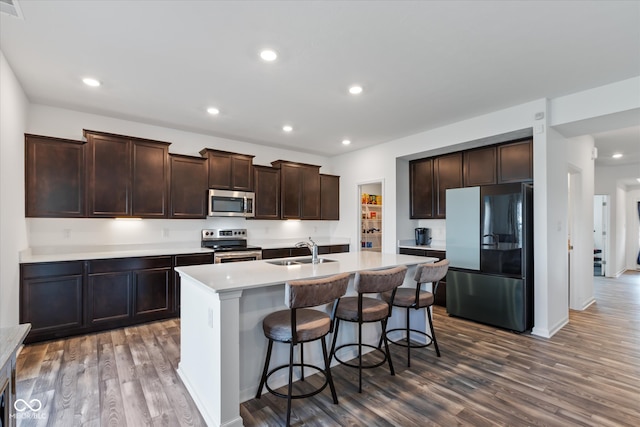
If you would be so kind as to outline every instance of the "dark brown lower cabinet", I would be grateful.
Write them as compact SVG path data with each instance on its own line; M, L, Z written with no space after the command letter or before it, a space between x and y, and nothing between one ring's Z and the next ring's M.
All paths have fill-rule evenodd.
M32 327L28 337L32 341L36 340L49 339L70 335L81 331L84 325L84 291L83 280L84 262L61 262L37 264L21 264L20 307L20 323L31 323Z
M446 252L442 251L422 249L406 248L400 248L398 253L402 254L437 258L441 260L446 258ZM434 304L441 306L446 307L446 275L440 282L435 296L434 297Z
M21 264L20 307L20 323L32 323L32 329L24 342L29 343L119 327L177 316L174 287L173 256L168 256L105 259L82 261Z
M88 262L88 305L89 323L93 325L106 324L111 327L170 317L175 314L173 287L172 256L158 256L156 257L125 258L94 260Z
M108 323L112 327L127 324L132 316L131 305L132 285L131 272L116 272L114 273L104 273L90 274L88 277L88 323L93 326Z

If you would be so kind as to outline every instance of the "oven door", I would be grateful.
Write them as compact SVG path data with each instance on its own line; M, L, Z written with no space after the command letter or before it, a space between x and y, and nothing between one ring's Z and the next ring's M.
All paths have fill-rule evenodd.
M250 250L248 251L236 251L218 252L214 253L214 264L224 263L245 261L262 260L262 254L261 250Z

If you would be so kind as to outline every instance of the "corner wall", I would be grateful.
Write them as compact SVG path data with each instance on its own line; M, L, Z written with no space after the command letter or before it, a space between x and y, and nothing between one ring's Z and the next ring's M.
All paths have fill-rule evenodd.
M572 259L572 271L573 279L571 284L569 305L571 309L582 310L589 306L594 301L593 278L593 235L594 213L593 205L594 197L594 161L591 157L594 141L592 136L584 136L567 140L567 159L570 170L579 173L581 186L578 190L578 201L573 204L574 216L572 235L573 254Z
M25 93L2 52L0 51L0 237L0 328L18 325L19 315L19 300L18 295L19 274L18 253L27 247L27 236L24 209L25 192L24 183L24 134L26 127L29 104Z

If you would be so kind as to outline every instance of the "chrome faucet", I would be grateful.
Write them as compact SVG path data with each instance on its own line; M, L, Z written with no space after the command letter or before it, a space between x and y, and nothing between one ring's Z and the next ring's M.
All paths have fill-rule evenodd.
M302 241L295 244L296 248L308 247L312 252L312 262L313 264L317 264L319 263L318 256L318 246L309 236L309 240L308 242Z

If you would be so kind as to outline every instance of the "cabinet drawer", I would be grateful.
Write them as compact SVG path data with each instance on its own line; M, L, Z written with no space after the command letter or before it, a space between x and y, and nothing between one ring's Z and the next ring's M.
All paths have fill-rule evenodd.
M116 272L119 271L126 271L157 268L170 268L172 265L172 261L171 256L160 256L156 257L132 258L103 259L99 260L93 260L89 262L88 272L90 274Z
M267 259L282 258L291 256L291 252L289 248L279 248L275 249L263 249L262 253L262 257L263 259Z
M45 263L21 264L22 274L22 279L57 276L80 275L83 271L83 262L79 261L71 261L69 262L57 262Z
M204 254L175 255L175 262L174 264L176 267L206 264L213 264L213 253L206 253Z

